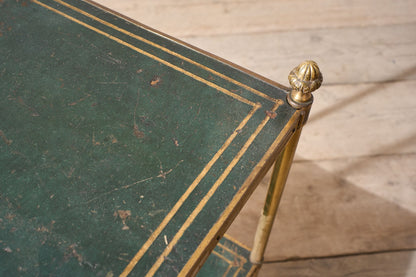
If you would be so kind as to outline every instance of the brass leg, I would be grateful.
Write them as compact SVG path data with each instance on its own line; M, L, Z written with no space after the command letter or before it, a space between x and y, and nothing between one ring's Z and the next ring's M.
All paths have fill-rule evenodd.
M287 98L288 102L293 108L304 111L303 117L298 128L292 136L285 148L278 158L275 164L264 207L257 228L254 240L253 247L250 257L250 262L256 265L253 276L257 275L263 261L265 249L267 244L280 201L297 146L303 125L305 124L308 116L313 99L311 92L319 88L322 82L322 75L317 64L312 61L305 61L291 71L289 75L289 81L292 87L292 91L288 94Z
M293 135L286 146L284 150L280 155L275 163L264 207L260 217L255 236L252 251L250 257L251 264L260 264L262 263L265 250L273 224L284 188L292 162L301 132L301 128L299 128Z

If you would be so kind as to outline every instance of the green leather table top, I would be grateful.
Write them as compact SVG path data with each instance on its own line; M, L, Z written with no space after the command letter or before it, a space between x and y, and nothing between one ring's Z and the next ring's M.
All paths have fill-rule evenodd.
M213 57L86 2L74 0L39 0L29 1L1 0L0 5L0 271L0 276L126 276L174 276L181 272L185 274L204 257L206 249L211 250L274 158L296 123L297 112L286 103L286 93L283 89Z

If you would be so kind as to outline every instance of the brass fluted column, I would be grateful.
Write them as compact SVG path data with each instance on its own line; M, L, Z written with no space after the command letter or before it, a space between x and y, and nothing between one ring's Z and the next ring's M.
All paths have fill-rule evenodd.
M320 87L322 80L322 75L317 64L313 61L305 61L291 71L288 78L293 90L287 96L288 103L294 108L302 111L302 116L300 121L298 127L288 142L283 151L279 156L275 163L264 207L258 223L257 229L250 258L251 263L256 264L260 267L263 261L265 249L268 241L273 224L288 175L293 159L301 132L303 126L306 122L313 100L312 92Z

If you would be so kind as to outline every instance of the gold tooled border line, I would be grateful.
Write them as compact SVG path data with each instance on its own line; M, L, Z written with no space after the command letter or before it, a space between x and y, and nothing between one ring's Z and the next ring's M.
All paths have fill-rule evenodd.
M172 239L168 245L151 268L146 275L146 277L153 276L164 261L166 256L170 253L175 245L183 235L188 228L193 222L197 216L207 203L241 158L242 157L270 119L270 118L267 114L265 117L240 150L211 188L198 204ZM272 110L273 112L276 111L280 104L275 104ZM123 271L123 273L121 276L126 276ZM129 269L126 267L126 273Z
M142 246L126 267L123 272L120 276L127 276L132 270L141 258L150 247L163 230L173 217L191 193L196 187L212 166L225 150L231 143L232 139L238 134L238 129L239 131L249 119L252 115L250 113L246 118L240 125L233 133L231 137L227 140L221 148L214 156L211 160L201 172L198 176L176 203L157 228L151 235L148 239ZM254 108L251 113L255 112L257 108ZM171 245L170 243L167 248Z
M61 0L52 0L63 5L96 21L106 26L118 31L131 37L146 43L165 52L170 54L183 60L199 67L224 79L225 80L237 85L263 98L276 103L281 100L276 99L262 92L235 80L229 77L210 68L199 63L180 54L169 49L128 31L108 22L88 13ZM99 8L105 8L91 1L85 1L99 7ZM135 23L141 27L145 27L141 24ZM186 45L185 43L179 42L182 44ZM201 53L203 51L197 50ZM115 14L119 16L119 14Z
M227 276L229 272L232 268L237 268L235 272L233 275L235 277L243 270L244 266L247 262L247 259L243 256L236 252L232 249L228 247L221 243L218 243L217 246L223 249L228 252L232 255L237 259L239 260L238 264L238 268L235 263L236 261L235 259L232 261L225 257L225 256L214 250L213 249L212 254L225 261L229 265L225 271L223 275L223 277ZM250 251L250 248L249 248L229 235L224 235L225 238L239 247L240 247L246 250Z
M235 273L234 272L234 276L238 276L238 275L243 268L246 263L247 263L247 259L243 256L237 253L231 249L220 243L218 243L217 246L221 248L230 253L236 258L240 260L238 263L238 266ZM226 262L229 263L229 266L226 271L223 275L223 277L227 276L231 268L236 267L235 264L235 260L231 261L220 254L221 256L225 258ZM214 250L212 253L215 255L216 253L219 254L218 252ZM218 257L222 258L219 256L218 256Z
M32 0L33 2L50 10L66 18L87 28L112 40L133 50L139 53L157 61L200 82L205 84L239 101L252 106L256 106L257 104L241 96L230 91L200 77L192 73L177 66L162 59L139 48L122 40L99 29L88 24L65 13L47 5L44 3L37 0ZM93 19L92 15L84 15L89 16Z
M237 210L241 209L249 196L273 162L293 133L292 130L296 129L302 112L302 111L297 110L285 126L282 131L273 143L260 161L255 167L224 211L194 252L191 257L180 272L179 276L188 276L193 273L203 257L204 252L208 249L213 249L213 243L225 230L231 224L231 220L236 214Z
M110 9L92 0L83 0L83 2L86 2L100 9L112 14L125 20L150 32L152 32L164 38L172 41L187 47L195 51L212 58L216 60L220 61L228 65L245 73L265 82L288 92L292 89L290 88L270 79L227 60L204 50L194 46L186 42L159 31L153 28L139 22L131 18L120 13Z

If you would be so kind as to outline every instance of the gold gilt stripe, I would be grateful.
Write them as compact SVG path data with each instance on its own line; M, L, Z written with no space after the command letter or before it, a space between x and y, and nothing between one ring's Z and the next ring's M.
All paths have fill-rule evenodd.
M225 261L228 265L227 269L226 270L223 275L223 277L227 276L229 272L233 266L233 262L228 259L222 255L215 251L213 251L212 254L216 256Z
M263 169L266 162L278 146L281 145L284 140L290 132L291 129L295 127L298 123L301 111L296 111L290 119L272 145L260 161L256 166L252 173L246 180L243 185L237 193L221 215L221 216L210 230L204 239L197 248L191 257L185 265L178 276L187 276L187 273L191 271L193 267L198 261L202 254L205 250L209 246L211 241L216 237L222 226L224 226L225 222L245 194L249 186L253 183L253 179L258 172Z
M233 275L234 277L238 276L241 271L242 271L244 266L247 262L247 259L230 248L218 242L217 246L232 254L234 256L234 260L232 261L228 259L224 256L217 252L217 251L213 250L212 253L213 254L223 260L229 264L229 267L228 267L223 275L223 277L227 276L232 267L236 267L236 261L238 266L238 267ZM250 251L250 249L246 246L228 235L225 234L226 239L231 241L237 245L245 249ZM245 276L250 276L249 274Z
M146 276L147 277L153 276L176 244L195 219L197 216L207 203L238 162L248 149L258 135L267 123L271 117L266 116L258 126L254 132L249 138L240 150L211 188L208 192L202 199L192 213L190 214L185 222L175 235L171 241L159 257L155 263L149 271ZM276 103L271 111L276 111L280 104Z
M240 258L244 263L248 260L246 259L242 256L238 254L238 253L222 244L221 245L220 243L216 245L228 252L234 256L236 256Z
M212 253L221 259L225 261L229 264L232 264L232 261L228 259L224 256L214 250Z
M63 5L96 21L104 25L114 29L129 36L146 43L165 52L177 57L185 61L195 65L205 70L218 76L223 79L239 86L253 93L270 101L275 102L280 101L277 99L275 99L259 91L244 84L233 79L210 68L199 63L180 54L155 43L144 38L112 24L97 17L86 12L63 1L59 0L52 0Z
M185 192L157 228L150 236L149 238L143 245L123 271L120 277L126 276L130 273L141 258L157 238L182 205L203 178L208 172L214 164L224 152L234 139L237 135L239 130L243 128L249 120L260 107L259 105L254 107L244 120L240 124L233 133L226 141L217 153L213 157Z
M219 243L217 246L232 254L235 257L233 262L231 262L222 255L217 255L218 257L224 259L228 264L229 262L230 266L226 271L223 276L227 276L229 274L228 273L232 267L236 267L235 263L237 260L235 259L237 259L241 260L237 262L238 267L236 270L236 271L233 276L238 276L239 272L243 269L245 263L247 263L247 259L244 257L240 255L231 249ZM219 253L214 250L212 253L214 254Z
M37 0L33 0L33 2L46 8L64 17L85 27L100 34L129 48L137 52L155 60L169 67L190 77L215 89L244 103L253 106L257 104L244 98L236 94L202 78L192 73L170 63L162 59L128 43L103 31L98 29L75 18L64 13L41 2Z

